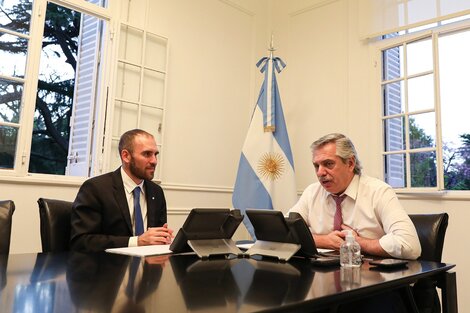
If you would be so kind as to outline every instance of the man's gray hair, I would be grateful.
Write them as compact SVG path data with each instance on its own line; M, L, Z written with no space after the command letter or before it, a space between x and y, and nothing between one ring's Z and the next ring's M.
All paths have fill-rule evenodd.
M340 157L345 164L349 158L352 157L355 159L355 164L354 173L361 176L362 170L362 166L357 154L357 152L352 142L349 138L342 134L338 133L331 133L320 138L312 143L310 147L313 152L319 148L329 143L336 143L336 155Z

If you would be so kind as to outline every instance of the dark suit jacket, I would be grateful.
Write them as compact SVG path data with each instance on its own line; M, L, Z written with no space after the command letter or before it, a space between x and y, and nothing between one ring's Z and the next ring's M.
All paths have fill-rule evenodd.
M120 170L120 167L116 171L92 178L84 182L79 191L73 204L71 220L71 249L79 251L102 251L108 248L122 247L126 247L130 238L133 234L131 219ZM166 203L163 191L161 187L154 183L146 180L144 183L147 205L147 227L159 227L166 223L167 220Z

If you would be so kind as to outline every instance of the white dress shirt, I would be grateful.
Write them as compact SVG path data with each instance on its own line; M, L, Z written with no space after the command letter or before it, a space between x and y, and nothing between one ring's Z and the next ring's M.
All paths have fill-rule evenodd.
M378 179L362 175L355 175L345 192L347 196L342 203L342 210L343 224L350 226L362 237L370 239L378 239L382 248L394 258L415 259L421 254L421 248L416 230L408 215L400 203L392 187ZM288 212L298 212L304 218L313 234L327 234L333 231L334 215L337 208L331 194L324 189L319 182L312 184L306 188L299 200Z
M135 234L134 208L134 201L133 190L138 186L139 186L141 190L140 203L143 220L144 231L147 229L147 205L146 201L144 185L144 180L138 185L134 182L121 167L121 174L122 178L129 210L134 234ZM138 236L132 236L129 240L128 247L136 247L137 245Z

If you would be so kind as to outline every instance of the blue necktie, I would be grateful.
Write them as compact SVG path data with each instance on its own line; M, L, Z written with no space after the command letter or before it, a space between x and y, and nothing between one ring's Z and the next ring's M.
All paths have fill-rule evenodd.
M138 236L142 234L143 234L144 230L143 221L140 203L140 191L141 191L139 186L138 186L133 190L134 200L134 210L135 230L135 235Z
M129 266L129 270L128 275L129 273L128 282L126 288L126 295L130 298L135 299L136 297L136 290L135 286L137 273L140 266L140 258L137 257L133 257L131 261Z

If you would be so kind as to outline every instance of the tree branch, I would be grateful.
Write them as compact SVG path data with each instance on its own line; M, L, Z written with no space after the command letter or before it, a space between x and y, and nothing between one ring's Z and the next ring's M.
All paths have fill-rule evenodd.
M41 98L37 97L36 103L36 107L42 114L46 128L49 134L58 144L61 149L66 153L68 152L68 148L69 144L67 140L62 137L59 132L55 127L52 120L50 112L47 106L47 103L42 100Z

